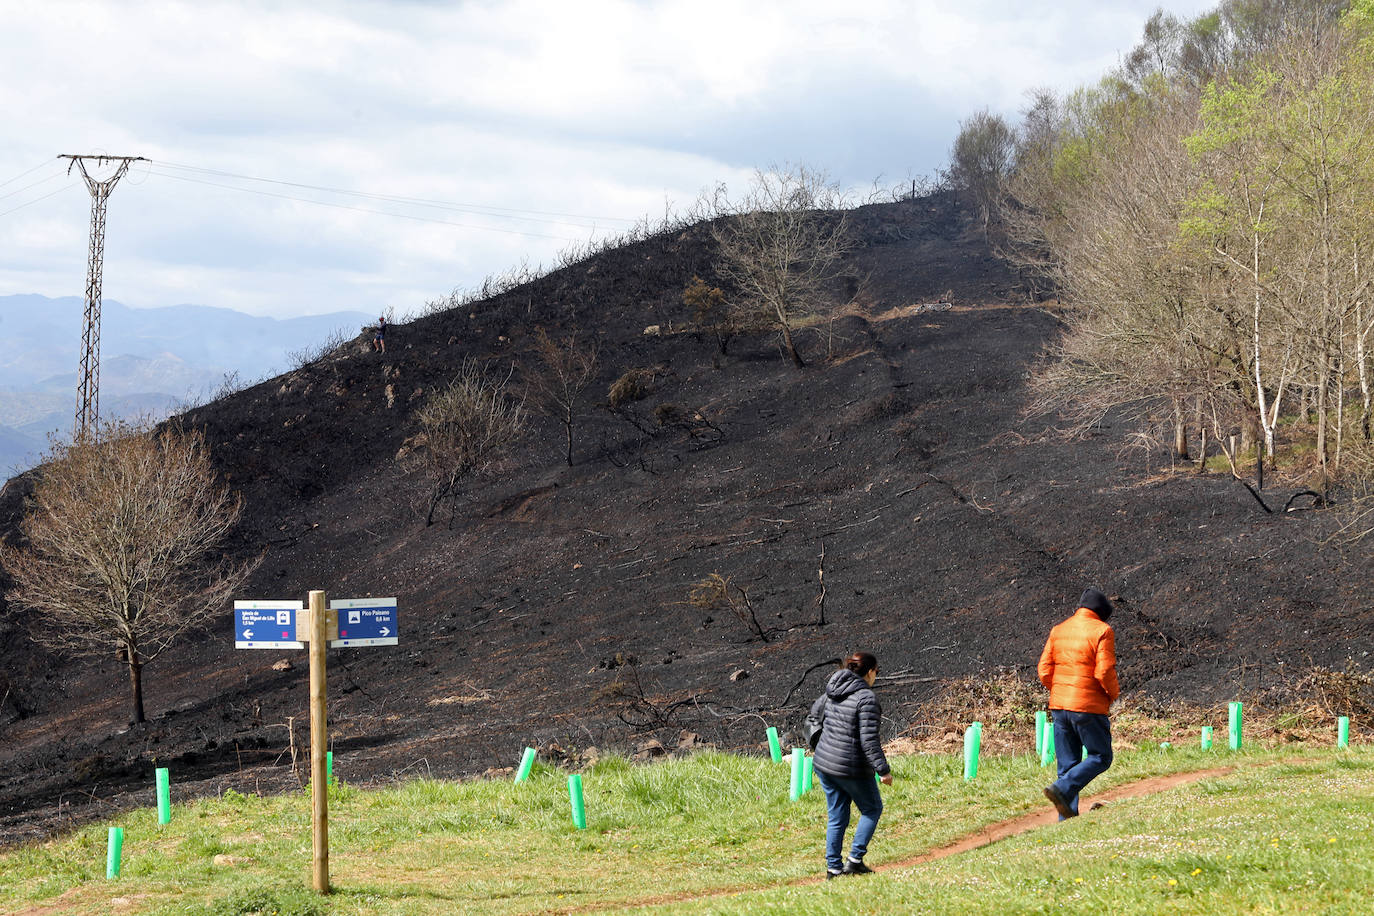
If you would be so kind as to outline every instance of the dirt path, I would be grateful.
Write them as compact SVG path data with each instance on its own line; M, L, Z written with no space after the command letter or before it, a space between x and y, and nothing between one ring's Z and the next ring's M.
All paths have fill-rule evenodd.
M1057 823L1057 815L1051 807L989 825L941 847L918 855L876 865L873 870L880 872L912 867L981 848L1004 839ZM1112 788L1091 797L1092 804L1109 803L1156 793L1234 772L1235 767L1221 767L1152 777ZM567 914L603 912L727 897L764 888L759 885L740 885L697 894L685 893L669 894L632 901L548 910L548 914ZM784 882L780 886L799 887L822 883L823 877L809 876Z

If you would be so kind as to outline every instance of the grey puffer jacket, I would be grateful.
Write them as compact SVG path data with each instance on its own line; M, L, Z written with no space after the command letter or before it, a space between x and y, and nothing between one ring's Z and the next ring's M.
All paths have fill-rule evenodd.
M861 677L846 668L833 673L827 684L824 694L815 701L810 714L823 719L823 729L814 753L814 768L828 775L844 778L872 777L873 772L885 777L890 771L880 740L881 708L873 691Z

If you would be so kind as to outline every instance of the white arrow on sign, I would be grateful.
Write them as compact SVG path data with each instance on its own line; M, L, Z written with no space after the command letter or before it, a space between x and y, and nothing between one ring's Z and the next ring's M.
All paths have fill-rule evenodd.
M384 637L389 636L390 630L386 627L382 627L380 630L380 634Z
M250 629L248 629L243 632L244 637L251 640L253 637L253 631Z

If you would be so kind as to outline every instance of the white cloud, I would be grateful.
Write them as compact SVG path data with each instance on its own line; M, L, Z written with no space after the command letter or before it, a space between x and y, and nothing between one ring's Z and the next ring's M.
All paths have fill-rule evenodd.
M685 204L719 180L738 188L755 165L801 160L827 169L842 182L863 186L881 173L893 182L940 167L961 117L983 106L1014 115L1028 89L1045 84L1062 89L1097 78L1133 45L1154 1L1019 3L1014 0L812 0L741 3L724 0L302 3L234 2L52 2L7 8L0 40L0 105L12 126L0 151L0 182L51 159L30 177L0 186L0 196L46 178L44 183L0 199L0 293L79 294L83 286L89 197L79 185L40 201L65 183L55 153L100 151L151 157L158 165L134 168L110 199L105 295L144 307L190 301L281 316L339 309L407 308L523 260L548 262L566 242L625 227L621 220L662 213L665 198ZM176 169L169 163L335 188L523 211L455 212ZM461 224L453 227L283 199L304 198ZM1193 15L1212 4L1184 0L1174 12Z

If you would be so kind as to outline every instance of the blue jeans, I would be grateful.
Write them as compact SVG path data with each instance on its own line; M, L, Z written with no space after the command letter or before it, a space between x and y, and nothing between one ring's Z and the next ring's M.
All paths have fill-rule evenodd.
M1107 770L1113 761L1110 730L1110 721L1108 715L1052 709L1055 752L1057 760L1058 778L1053 785L1069 802L1073 812L1078 813L1078 795L1094 778Z
M851 860L862 861L875 830L883 809L883 802L875 779L871 775L866 778L845 778L829 775L818 770L814 772L820 782L827 801L828 817L826 836L826 863L828 871L839 872L844 864L842 852L844 836L849 824L851 801L859 809L860 817L854 833L850 855Z

